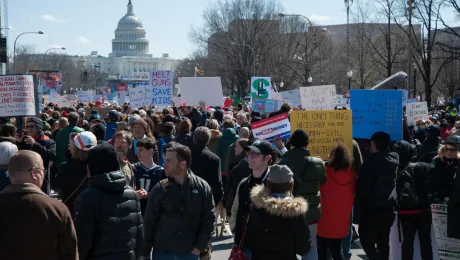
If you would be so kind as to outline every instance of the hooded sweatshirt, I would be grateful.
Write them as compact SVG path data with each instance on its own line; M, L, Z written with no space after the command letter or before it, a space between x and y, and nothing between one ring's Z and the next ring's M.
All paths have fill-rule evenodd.
M221 171L225 173L226 173L228 168L227 161L228 147L232 144L238 139L238 136L233 128L227 128L223 130L223 136L218 140L217 144L216 153L219 157L221 160Z
M438 150L438 147L440 143L440 136L441 134L440 129L438 125L430 125L430 126L426 128L426 138L423 143L422 147L419 153L417 158L419 162L431 163L433 159L437 154Z

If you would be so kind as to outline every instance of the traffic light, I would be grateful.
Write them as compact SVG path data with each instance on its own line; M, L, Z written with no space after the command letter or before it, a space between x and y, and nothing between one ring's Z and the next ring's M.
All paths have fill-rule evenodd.
M7 63L7 39L3 37L1 38L0 39L0 63Z

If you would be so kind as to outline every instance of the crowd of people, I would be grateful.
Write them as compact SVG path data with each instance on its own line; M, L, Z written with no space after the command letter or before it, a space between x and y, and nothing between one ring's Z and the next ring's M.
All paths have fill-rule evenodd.
M460 240L460 176L457 172L460 155L460 117L441 110L433 110L428 121L421 120L414 126L408 126L404 118L404 140L392 140L386 132L375 132L369 140L353 140L353 150L340 142L331 150L327 160L311 155L309 150L310 136L302 129L294 130L288 140L274 139L270 141L254 139L250 124L278 114L290 113L291 107L285 102L277 112L267 115L250 109L243 104L228 108L208 107L202 101L198 107L169 107L159 110L151 107L132 109L126 104L122 107L113 106L107 114L100 114L94 104L79 104L74 107L61 108L54 104L48 104L39 117L15 118L2 118L0 132L0 224L6 235L1 240L0 259L109 259L113 260L156 259L210 259L212 252L211 240L217 223L216 212L226 215L229 228L225 231L235 237L230 259L303 259L307 260L350 259L352 242L359 238L368 259L390 259L390 230L396 219L400 225L401 259L413 259L415 236L418 232L422 260L433 260L431 229L432 221L431 204L441 204L447 206L447 237Z

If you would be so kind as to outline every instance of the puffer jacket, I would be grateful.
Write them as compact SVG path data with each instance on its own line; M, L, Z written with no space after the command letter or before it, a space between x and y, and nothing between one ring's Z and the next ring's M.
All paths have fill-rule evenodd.
M223 130L223 134L221 138L220 137L217 143L216 154L221 160L221 172L227 173L228 167L227 157L228 151L229 146L235 142L238 138L238 136L233 128L227 128Z
M120 171L116 171L94 176L89 179L89 187L78 196L75 204L76 216L75 227L77 231L79 255L81 260L134 260L139 257L142 249L144 239L143 224L139 200L134 190L126 184L125 175Z
M295 148L283 154L278 164L281 165L287 165L294 174L294 196L299 196L305 198L309 208L306 215L308 221L317 221L321 218L320 187L326 180L326 170L323 162L320 158L311 157L308 149L304 148Z
M155 251L167 252L181 254L189 254L195 247L203 253L211 239L214 227L215 215L215 210L211 187L202 179L189 171L188 177L182 186L176 182L171 178L163 180L153 188L149 196L145 216L145 244L143 249L142 256L148 257L153 247Z
M310 249L310 234L307 221L305 217L307 209L307 203L302 197L294 198L273 194L261 184L252 189L250 194L251 200L254 206L251 211L247 228L246 236L244 242L244 248L249 248L252 252L252 259L257 260L261 259L266 260L276 259L291 260L297 259L296 255L305 255Z

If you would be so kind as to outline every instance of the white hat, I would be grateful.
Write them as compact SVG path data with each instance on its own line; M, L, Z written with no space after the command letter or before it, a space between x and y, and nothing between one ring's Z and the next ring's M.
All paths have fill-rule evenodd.
M10 159L12 155L18 151L18 149L16 145L10 142L6 142L6 141L0 143L0 165L8 165Z
M81 150L87 151L91 149L95 146L97 145L97 139L95 135L91 132L87 131L83 132L82 132L75 136L73 140L76 147Z

